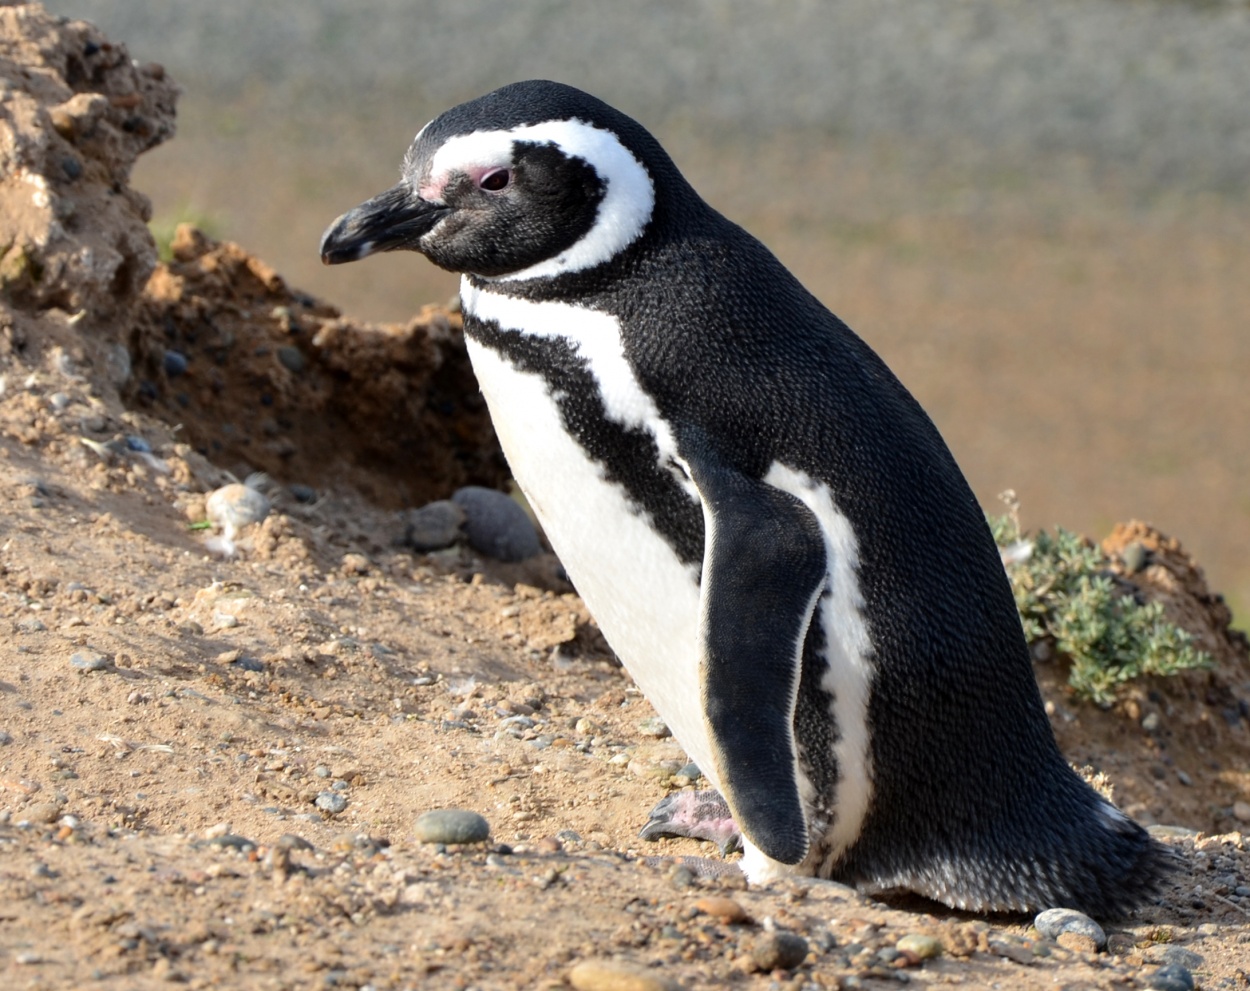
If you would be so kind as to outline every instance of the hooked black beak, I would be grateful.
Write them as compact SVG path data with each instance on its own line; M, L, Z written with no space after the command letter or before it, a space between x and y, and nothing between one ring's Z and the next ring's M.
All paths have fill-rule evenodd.
M358 260L376 252L404 249L420 251L419 239L430 230L450 211L446 206L420 199L408 184L401 183L358 206L336 219L323 235L319 249L323 263L330 265Z

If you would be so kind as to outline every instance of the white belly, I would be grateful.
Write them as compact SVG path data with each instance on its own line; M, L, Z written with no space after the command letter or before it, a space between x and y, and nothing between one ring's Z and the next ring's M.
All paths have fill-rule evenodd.
M468 339L468 352L509 465L572 581L622 662L686 751L715 785L715 768L702 714L698 665L699 588L695 569L682 563L673 550L647 522L619 484L605 480L604 471L568 433L545 381L539 375L520 371L493 350Z

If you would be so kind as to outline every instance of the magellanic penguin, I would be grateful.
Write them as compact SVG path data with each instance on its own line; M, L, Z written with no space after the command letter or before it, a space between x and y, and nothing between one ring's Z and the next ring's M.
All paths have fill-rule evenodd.
M831 878L874 892L907 890L968 911L1020 911L1063 905L1103 916L1121 913L1149 895L1167 858L1162 847L1070 770L1054 742L1003 565L975 497L929 417L873 351L805 289L763 245L703 202L652 135L629 117L574 87L531 80L504 87L435 117L413 139L398 184L338 218L323 236L321 256L329 265L405 248L462 275L461 296L469 354L508 462L569 575L632 677L725 800L744 839L743 871L755 882L793 873Z

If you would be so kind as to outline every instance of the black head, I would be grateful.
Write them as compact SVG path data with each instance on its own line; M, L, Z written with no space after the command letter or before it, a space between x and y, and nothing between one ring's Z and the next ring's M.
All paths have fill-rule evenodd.
M419 131L404 159L400 183L338 218L322 237L321 256L327 265L356 260L375 252L402 249L419 251L444 269L496 279L546 278L589 269L611 260L642 236L655 217L658 189L665 197L688 188L655 138L630 118L576 88L548 81L514 83L443 113Z

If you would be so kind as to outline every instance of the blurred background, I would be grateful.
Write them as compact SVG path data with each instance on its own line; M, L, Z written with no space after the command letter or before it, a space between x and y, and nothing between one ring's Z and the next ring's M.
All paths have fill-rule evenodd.
M394 182L406 144L425 121L447 107L519 78L548 77L583 87L647 124L709 201L765 241L808 286L880 352L936 420L988 511L1000 512L999 491L1016 489L1025 526L1061 525L1100 539L1115 521L1140 517L1181 538L1247 627L1250 607L1250 3L1174 0L796 0L642 0L638 2L333 0L46 0L54 12L95 21L141 61L161 61L184 87L176 139L141 159L132 183L154 199L157 228L186 218L259 254L292 282L358 316L394 322L455 293L457 281L410 254L328 269L317 261L318 236L334 216Z

